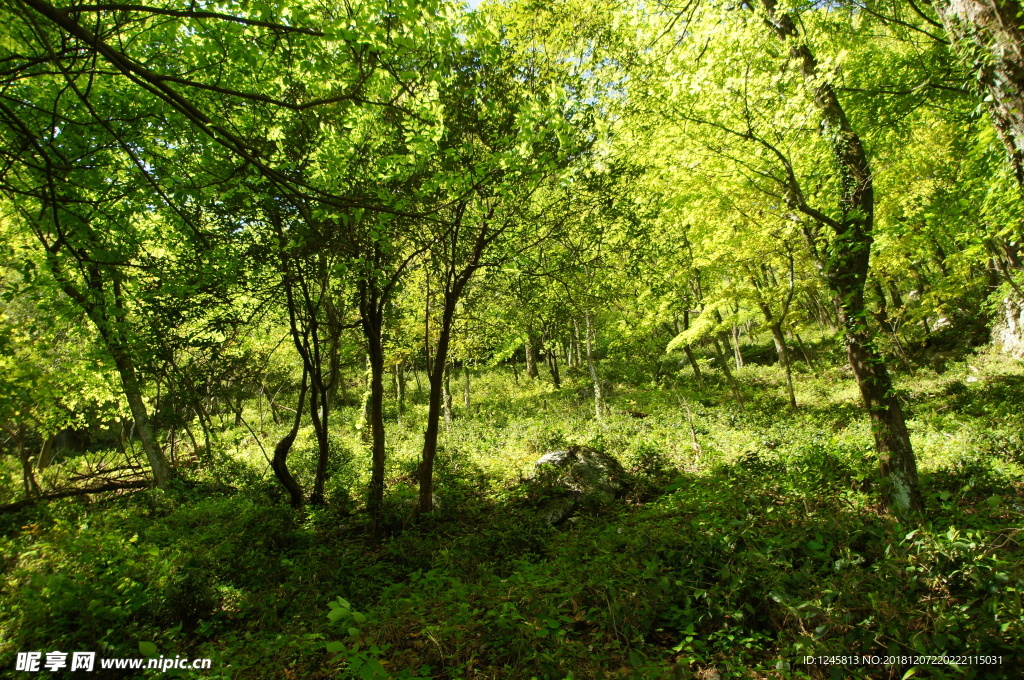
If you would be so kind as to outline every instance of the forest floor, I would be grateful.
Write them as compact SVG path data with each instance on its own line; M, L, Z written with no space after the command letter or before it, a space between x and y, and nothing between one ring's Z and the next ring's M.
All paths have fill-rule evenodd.
M711 371L702 383L644 384L630 379L628 367L607 363L610 414L598 422L585 376L568 373L561 390L503 369L474 371L468 409L456 391L456 420L444 431L436 476L440 508L430 515L414 515L416 464L426 407L413 386L403 418L389 400L387 537L371 542L362 503L369 457L354 428L355 406L338 411L327 506L296 511L287 507L249 428L227 429L220 434L221 459L193 468L171 493L142 491L62 500L0 515L0 668L12 675L18 651L93 650L103 657L132 657L153 642L159 655L212 658L212 669L181 677L224 679L371 677L554 680L597 678L1017 678L1024 667L1024 522L1024 366L982 351L897 377L919 463L926 510L921 520L901 524L884 507L870 431L850 371L838 365L797 375L797 411L787 409L778 368L751 364L736 372L747 400L742 410ZM527 482L537 457L570 444L585 445L615 455L630 474L625 497L553 527L541 520ZM314 450L311 433L303 430L290 459L305 487L310 487ZM245 420L270 451L280 430L252 403ZM93 452L57 464L65 476L111 453ZM13 499L20 483L15 466L5 459L5 496ZM99 671L90 677L173 677L176 673ZM844 664L824 666L821 656L847 657Z

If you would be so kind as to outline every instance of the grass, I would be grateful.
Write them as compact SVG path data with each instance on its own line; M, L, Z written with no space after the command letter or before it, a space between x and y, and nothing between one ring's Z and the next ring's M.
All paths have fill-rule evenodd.
M1020 364L981 352L937 372L923 368L900 379L928 508L920 525L900 525L883 507L871 437L849 372L835 367L795 376L799 410L789 413L777 368L752 364L737 372L748 403L741 411L712 371L702 386L668 372L656 386L628 373L629 366L608 364L611 414L596 422L583 375L567 375L562 390L496 369L473 375L472 402L443 434L437 472L440 511L414 516L415 466L426 407L414 397L401 423L389 402L388 535L379 545L369 541L361 502L368 476L368 456L353 427L355 409L342 410L334 421L334 460L327 507L291 511L285 504L249 431L227 429L219 436L225 459L166 494L152 491L86 501L68 499L1 517L0 667L11 669L18 650L95 650L106 656L139 656L139 642L154 642L162 654L214 658L214 668L200 677L220 679L369 677L497 679L672 678L904 678L913 663L832 666L803 664L806 655L992 655L1003 665L917 665L912 678L1016 678L1024 664L1024 553L1020 545L1024 482ZM621 502L587 511L556 529L541 522L524 479L540 454L573 442L617 455L630 473L630 489ZM312 433L303 430L292 456L298 474L308 488L313 470ZM277 432L251 406L245 418L271 442Z

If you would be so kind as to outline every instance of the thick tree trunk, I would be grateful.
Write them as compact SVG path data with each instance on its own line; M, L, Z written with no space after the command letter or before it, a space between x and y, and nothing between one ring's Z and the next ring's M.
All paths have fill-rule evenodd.
M988 111L1003 144L1018 183L1024 189L1024 34L1021 30L1022 5L1017 0L944 0L933 3L944 27L952 39L954 48L970 61L985 95Z
M54 436L50 436L45 438L41 447L39 457L36 466L40 471L45 470L50 464L52 455Z
M919 509L923 505L919 490L916 462L904 416L886 366L874 346L866 322L862 304L858 310L857 299L848 299L848 303L839 309L844 328L848 357L870 417L882 475L889 483L886 491L891 505L901 512Z
M307 392L307 372L304 368L300 389L300 393L291 429L276 445L271 463L272 470L279 481L289 494L291 506L298 508L303 504L303 492L301 486L288 469L287 460L291 447L298 433Z

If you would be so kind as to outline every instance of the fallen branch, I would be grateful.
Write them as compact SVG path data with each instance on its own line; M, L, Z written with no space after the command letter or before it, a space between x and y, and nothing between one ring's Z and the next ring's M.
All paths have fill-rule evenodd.
M68 490L43 494L39 496L28 498L12 503L0 505L0 514L15 511L34 504L39 501L44 501L81 495L85 495L118 490L147 488L153 485L150 480L140 480L120 483L109 483L94 487Z

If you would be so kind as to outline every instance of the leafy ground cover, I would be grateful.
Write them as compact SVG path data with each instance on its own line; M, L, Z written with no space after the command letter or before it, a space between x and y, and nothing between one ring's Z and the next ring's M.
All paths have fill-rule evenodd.
M367 453L354 428L344 421L331 441L338 451L325 506L292 511L273 482L260 448L246 428L222 435L223 461L165 493L156 491L57 501L1 516L0 667L13 668L16 651L80 648L118 657L139 656L140 643L153 643L160 654L213 658L207 678L715 678L1013 678L1024 668L1022 512L1024 508L1024 444L1020 428L1024 371L1019 364L981 352L936 370L921 368L899 381L919 458L927 509L920 520L899 522L885 508L870 434L850 375L839 368L797 377L798 410L789 412L777 369L750 364L736 373L748 395L744 409L732 404L727 386L714 381L643 384L624 371L613 380L609 416L597 422L582 378L567 377L561 390L498 369L473 375L472 399L443 435L437 470L438 511L416 516L416 460L424 416L422 399L389 419L388 532L380 543L371 542L362 501L368 479ZM624 498L584 512L553 528L536 513L538 489L527 480L539 455L572 443L614 454L630 474ZM806 664L806 656L998 656L1000 664ZM303 431L295 456L298 475L313 475L313 433ZM68 470L87 461L79 457L61 463Z

